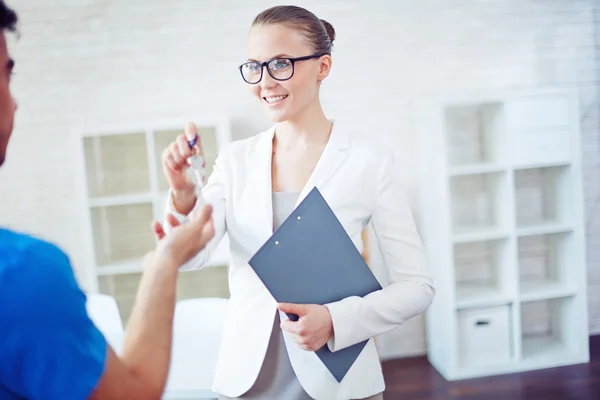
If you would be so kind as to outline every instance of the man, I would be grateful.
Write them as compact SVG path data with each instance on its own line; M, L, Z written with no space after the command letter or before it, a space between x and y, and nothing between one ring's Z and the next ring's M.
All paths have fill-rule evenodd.
M211 206L207 206L193 216L188 224L179 226L173 217L168 223L174 227L167 238L161 225L154 221L154 231L158 240L157 248L148 254L143 261L143 275L126 334L121 356L117 356L87 315L85 295L77 285L68 257L57 247L47 242L0 228L0 399L109 399L160 399L165 386L170 359L177 269L204 247L214 234ZM17 20L17 15L0 0L0 165L4 164L16 106L10 93L9 83L14 63L8 55L4 31L14 31Z

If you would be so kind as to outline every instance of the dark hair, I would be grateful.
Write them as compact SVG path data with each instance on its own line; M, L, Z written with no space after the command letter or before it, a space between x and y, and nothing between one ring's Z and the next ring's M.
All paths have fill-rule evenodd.
M327 54L331 54L334 38L335 40L335 31L333 27L329 22L320 19L311 12L298 6L285 5L283 6L275 6L262 11L253 21L252 26L259 25L281 24L293 26L299 30L311 43L316 53Z
M0 30L4 31L5 30L13 32L16 30L16 26L18 18L16 13L5 4L3 0L0 0Z

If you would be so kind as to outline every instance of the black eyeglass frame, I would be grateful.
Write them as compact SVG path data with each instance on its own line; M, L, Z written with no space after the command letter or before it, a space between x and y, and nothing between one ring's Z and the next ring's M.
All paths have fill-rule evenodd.
M329 54L327 53L317 53L311 55L293 58L282 57L278 57L265 61L266 62L250 61L246 62L240 65L238 68L243 79L247 83L252 85L257 84L262 80L264 68L266 67L269 74L274 80L281 81L285 81L290 79L294 76L295 70L295 62L318 58ZM292 72L289 77L284 79L276 78L268 67L268 64L277 60L285 60L290 61L292 68ZM260 75L259 79L255 82L248 82L245 78L242 69L245 65L249 65L250 64L256 64L260 65Z

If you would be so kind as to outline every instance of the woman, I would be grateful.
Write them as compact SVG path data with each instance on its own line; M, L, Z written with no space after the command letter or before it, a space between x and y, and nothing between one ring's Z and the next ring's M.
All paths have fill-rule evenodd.
M206 248L181 269L186 270L201 268L226 232L229 236L231 257L229 280L231 296L213 388L225 399L381 399L385 386L373 337L388 331L426 310L432 301L434 291L421 244L406 197L394 177L397 173L390 152L376 147L371 142L351 137L346 128L327 119L320 105L319 90L332 65L331 50L335 34L332 26L305 9L292 6L278 6L263 11L253 22L248 41L248 61L240 66L241 76L274 123L272 128L248 139L231 143L220 154L201 196L213 206L215 237ZM324 305L277 304L247 262L314 186L319 188L358 248L362 248L361 233L370 220L380 245L391 284L382 290L361 298L355 297ZM193 183L186 178L186 159L191 155L186 138L183 134L163 154L163 168L171 188L168 211L184 222L197 203ZM339 384L313 352L325 345L336 351L370 338L358 359ZM298 322L288 321L285 312L300 315ZM193 136L194 126L187 126L185 131Z

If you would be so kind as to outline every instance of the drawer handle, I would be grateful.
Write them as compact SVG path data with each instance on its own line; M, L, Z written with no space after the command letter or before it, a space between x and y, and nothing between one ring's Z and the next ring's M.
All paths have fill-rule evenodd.
M490 321L488 320L478 320L475 325L478 326L486 326L490 324Z

